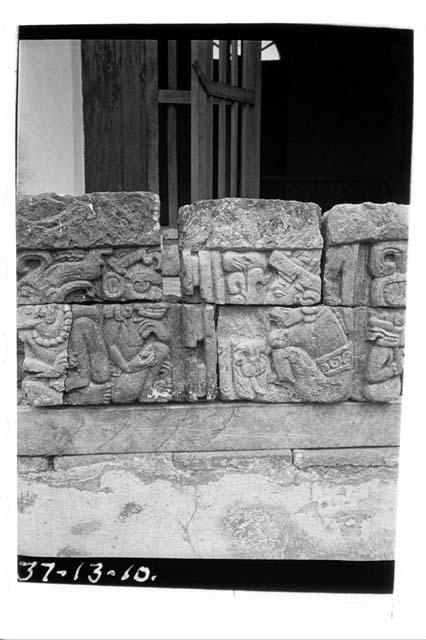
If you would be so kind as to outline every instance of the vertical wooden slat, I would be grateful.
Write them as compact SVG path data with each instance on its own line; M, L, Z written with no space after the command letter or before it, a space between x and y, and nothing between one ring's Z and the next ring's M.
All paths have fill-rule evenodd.
M238 103L233 103L231 107L230 136L230 184L229 195L235 198L238 194L237 190L238 186ZM231 85L238 86L238 40L232 40L231 49Z
M243 57L242 80L244 88L255 90L255 106L243 105L242 112L241 167L241 197L258 197L259 193L260 165L260 128L261 52L261 41L243 41L242 52Z
M99 191L118 191L123 190L122 133L121 100L121 50L120 41L114 40L82 40L81 48L82 54L82 77L83 113L85 144L85 188L86 192Z
M226 103L222 100L219 105L218 122L218 198L224 198L227 194L227 169L226 165L227 153L227 130L226 107ZM229 54L229 42L225 40L220 40L219 45L219 82L227 83L227 66Z
M144 142L141 129L141 120L139 116L142 101L141 84L139 79L140 69L140 46L138 40L121 40L121 94L122 128L123 189L127 191L140 190L143 186L142 161L141 149Z
M141 109L142 131L142 145L143 173L145 189L158 193L159 191L159 163L158 159L159 153L158 119L158 85L157 40L144 40L140 41L141 63L141 84L142 102Z
M196 72L192 68L191 73L191 198L193 202L200 199L212 197L213 177L213 160L212 149L213 125L212 100L206 94L198 79ZM212 41L191 41L191 65L195 60L199 62L208 80L212 80Z
M167 105L167 148L168 170L168 216L169 226L173 227L177 227L178 189L177 164L177 135L176 118L177 114L175 105ZM177 89L177 45L176 40L168 40L168 89Z

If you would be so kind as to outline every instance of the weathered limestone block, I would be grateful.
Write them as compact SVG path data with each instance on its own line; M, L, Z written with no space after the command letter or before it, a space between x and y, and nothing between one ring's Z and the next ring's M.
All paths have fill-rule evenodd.
M159 218L159 198L154 194L141 192L95 193L77 197L48 194L37 196L27 196L17 203L17 288L18 304L28 304L99 301L160 300L162 296L161 254Z
M216 394L216 342L213 307L204 305L193 306L164 303L135 303L129 304L94 305L72 305L73 321L69 344L69 373L65 382L65 404L95 404L147 402L164 402L172 400L182 400L213 399Z
M359 307L353 310L353 335L354 351L352 397L357 400L366 400L380 402L395 400L401 395L402 387L405 313L404 309L374 308Z
M179 210L179 241L182 293L185 300L194 302L200 300L211 303L246 305L250 304L311 305L319 302L321 298L320 264L323 241L319 228L320 208L316 204L291 201L233 198L207 200L183 207Z
M58 249L129 246L147 246L160 245L160 235L159 214L160 204L158 195L150 192L96 192L79 196L61 195L50 193L24 197L17 202L17 249Z
M18 487L18 545L20 554L39 556L229 558L355 560L393 560L397 469L389 466L323 466L298 469L292 464L290 450L272 451L144 454L96 456L73 456L54 459L55 471L20 476Z
M330 305L400 307L405 306L408 224L408 207L394 203L376 204L367 202L362 204L345 204L337 205L323 215L322 227L326 242L323 285L323 302Z
M50 304L46 305L29 305L18 308L17 315L18 339L23 345L23 357L20 363L20 370L22 378L21 389L26 399L29 404L41 406L62 404L65 380L68 369L68 346L72 322L72 311L69 305Z
M218 337L219 379L221 397L227 400L246 399L270 402L335 402L350 398L352 375L351 310L321 306L292 309L280 307L263 308L259 307L242 308L225 306L220 309L217 331Z

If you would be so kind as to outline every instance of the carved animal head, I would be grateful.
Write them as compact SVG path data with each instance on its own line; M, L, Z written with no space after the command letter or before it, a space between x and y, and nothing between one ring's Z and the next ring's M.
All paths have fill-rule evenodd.
M264 339L248 338L234 338L232 342L232 359L234 368L238 368L244 377L252 378L260 376L265 373L268 365L268 360L269 349Z

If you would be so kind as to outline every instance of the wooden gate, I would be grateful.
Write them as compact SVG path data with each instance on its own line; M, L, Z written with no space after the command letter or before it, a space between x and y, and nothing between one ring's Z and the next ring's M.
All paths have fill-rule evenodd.
M105 40L97 41L83 40L82 45L83 99L85 142L86 191L144 189L160 192L163 208L168 210L168 226L176 226L178 207L187 203L189 194L184 198L179 193L179 174L185 161L190 162L190 200L226 196L259 197L260 142L261 41L209 40L190 42L190 88L178 88L178 65L182 65L176 40L167 41L166 87L159 87L159 46L156 40ZM183 108L190 110L190 159L184 156L188 153L179 146L177 110ZM159 111L162 107L166 109L166 131L159 130ZM166 136L166 155L161 155L159 138Z

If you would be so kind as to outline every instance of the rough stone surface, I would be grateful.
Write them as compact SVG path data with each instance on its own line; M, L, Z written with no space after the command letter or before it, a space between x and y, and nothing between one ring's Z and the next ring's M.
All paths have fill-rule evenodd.
M37 456L33 457L28 457L18 456L17 462L18 474L23 475L30 473L35 473L44 472L48 471L49 467L49 462L47 457L41 457Z
M393 240L408 240L408 206L389 202L384 204L366 202L361 204L339 204L323 214L321 223L327 245L336 245L363 242L373 242Z
M18 451L20 455L72 455L81 454L183 451L225 451L299 448L372 447L388 447L399 445L400 402L386 404L351 402L324 404L269 404L236 402L230 403L216 402L210 403L131 406L76 407L36 409L21 406L18 410Z
M320 301L321 293L320 264L323 242L319 227L320 208L316 204L291 201L227 198L220 200L207 200L183 207L179 210L179 240L181 267L182 296L189 301L202 301L220 304L278 304L283 305L314 304Z
M17 317L18 339L21 343L20 348L23 357L18 359L18 377L21 377L21 389L27 402L32 405L44 406L49 405L59 405L63 403L63 396L65 379L68 371L68 347L72 322L72 315L71 306L64 304L50 304L46 305L29 305L17 308Z
M37 250L19 251L17 258L17 288L18 304L34 304L54 302L115 301L134 300L158 300L162 298L161 256L159 247L141 247L139 248L122 248L76 249L55 251Z
M292 465L290 451L267 452L154 454L119 456L90 456L55 459L56 470L22 477L19 481L19 554L39 556L134 557L231 558L354 560L391 560L393 556L396 491L396 470L388 467L319 467L300 470Z
M338 467L343 466L366 467L394 467L398 466L399 447L372 447L370 448L347 448L325 449L297 449L293 451L293 460L296 467L302 469L312 467Z
M33 196L26 196L17 202L17 249L59 249L105 247L152 245L160 245L160 235L159 214L160 204L158 195L150 192L96 192L80 196L62 195L50 193Z
M219 381L221 398L228 400L246 399L270 402L334 402L349 399L351 391L352 346L350 340L350 323L346 317L348 310L321 306L292 309L279 307L264 308L260 307L224 307L220 308L217 331L218 337Z
M408 207L391 203L383 204L364 203L360 205L337 205L323 215L322 228L325 235L325 251L323 285L323 302L330 305L401 307L405 306L408 226Z
M359 400L367 400L377 402L384 402L398 399L401 394L403 369L405 311L401 309L371 308L360 307L353 310L353 367L352 398Z

